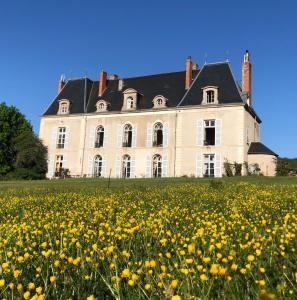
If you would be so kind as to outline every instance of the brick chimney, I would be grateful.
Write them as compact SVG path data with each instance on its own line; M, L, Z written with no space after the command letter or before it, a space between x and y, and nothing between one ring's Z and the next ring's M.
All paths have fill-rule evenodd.
M103 70L101 70L100 73L99 88L98 95L100 98L103 94L106 87L107 73Z
M247 103L250 107L252 104L252 98L251 94L252 90L251 83L251 69L250 56L248 51L247 49L244 55L244 60L242 66L242 92L247 95Z
M190 87L192 80L192 63L191 56L188 56L186 62L186 74L185 85L185 89L188 89Z
M60 93L65 85L65 76L63 75L61 75L61 77L59 81L58 82L58 95Z

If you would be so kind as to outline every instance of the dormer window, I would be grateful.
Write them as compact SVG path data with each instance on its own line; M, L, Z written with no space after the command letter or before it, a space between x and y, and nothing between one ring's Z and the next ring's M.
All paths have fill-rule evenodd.
M69 114L69 108L70 104L69 100L60 100L59 103L59 107L58 114Z
M109 103L104 100L99 100L96 104L96 112L103 112L108 110Z
M153 108L158 109L163 108L167 107L166 106L167 99L163 96L157 95L159 96L156 96L153 100Z
M138 95L139 95L137 91L131 88L127 89L123 92L123 103L122 110L130 111L132 110L136 110L137 108L137 101Z
M202 89L203 93L203 97L202 104L218 104L218 87L214 86L207 86L203 88Z

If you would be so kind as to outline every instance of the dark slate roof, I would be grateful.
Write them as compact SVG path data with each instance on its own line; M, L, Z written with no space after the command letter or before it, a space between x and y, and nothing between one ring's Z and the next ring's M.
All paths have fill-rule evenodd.
M95 80L91 93L87 108L87 112L91 113L96 111L96 103L99 99L103 99L110 103L110 107L111 111L121 111L123 103L123 91L129 88L133 88L139 93L137 101L137 109L150 109L154 106L152 101L155 96L161 95L168 99L167 106L170 107L175 107L186 92L185 87L185 71L181 71L179 72L165 73L145 76L128 78L123 78L123 87L121 92L118 89L119 80L107 80L107 87L102 96L103 97L98 97L98 81ZM193 71L194 77L199 71Z
M85 112L84 106L85 98L87 103L90 94L93 83L92 81L86 78L79 78L81 79L68 80L61 92L57 96L48 108L44 114L45 115L56 115L58 111L59 105L59 100L66 99L70 101L70 110L72 114L81 113Z
M219 94L218 97L219 103L243 103L243 99L241 97L241 93L233 76L230 66L228 62L221 62L223 63L205 64L196 78L193 82L191 87L180 104L181 106L190 105L200 105L202 102L203 93L202 92L202 88L206 86L217 86Z
M264 154L268 155L279 156L263 144L259 142L252 142L248 150L248 154Z
M84 78L72 80L68 80L66 84L60 93L53 101L44 114L45 115L56 115L58 111L58 102L62 99L67 99L71 101L70 114L85 113L91 113L96 111L96 101L103 99L110 103L110 111L115 112L121 111L123 103L123 91L129 88L135 89L139 94L137 104L137 109L151 109L153 105L152 101L155 96L161 95L168 99L167 106L170 107L200 105L202 101L202 87L211 85L219 87L219 103L245 103L241 96L241 92L233 76L230 66L228 62L223 63L205 64L202 69L193 71L193 81L189 90L185 90L185 71L157 74L137 77L123 78L123 86L122 91L118 91L118 86L119 80L107 80L107 87L103 93L102 97L98 97L98 90L99 82ZM246 108L251 114L260 120L252 109Z

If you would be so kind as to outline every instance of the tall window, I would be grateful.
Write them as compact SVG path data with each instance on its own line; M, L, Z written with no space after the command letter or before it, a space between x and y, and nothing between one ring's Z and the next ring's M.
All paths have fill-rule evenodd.
M59 127L58 130L57 144L57 148L62 149L65 147L66 130L66 127Z
M152 167L153 173L153 177L158 178L156 177L161 177L162 175L162 159L161 155L157 154L153 156Z
M214 102L214 97L215 95L214 90L210 90L206 92L207 99L207 103L214 103L215 101Z
M55 177L61 177L61 176L63 169L63 155L57 155L55 161Z
M203 176L206 177L214 177L214 169L215 165L214 154L206 154L205 156L204 154L203 171Z
M204 120L204 145L208 146L209 145L215 145L215 120Z
M130 178L131 174L131 157L128 155L124 155L122 161L122 178Z
M98 148L103 147L104 139L104 127L100 125L100 126L97 127L96 131L95 144L95 148Z
M98 156L95 156L94 160L93 171L93 176L96 177L101 177L102 175L102 157L100 155L96 155Z
M124 126L123 139L123 145L121 146L126 147L132 147L132 126L131 124L127 124Z
M159 146L159 147L163 146L163 124L159 122L158 122L154 124L153 142L153 146Z
M132 97L128 97L127 100L127 109L132 109L134 105L133 106L134 102Z
M59 102L59 107L58 114L68 114L69 112L69 108L70 104L68 100L64 100Z

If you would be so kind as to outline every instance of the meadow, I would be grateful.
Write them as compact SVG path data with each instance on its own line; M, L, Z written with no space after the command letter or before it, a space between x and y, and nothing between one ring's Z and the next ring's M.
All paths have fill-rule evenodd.
M112 180L108 189L108 180L92 179L60 180L28 182L0 182L0 299L173 299L297 299L297 178L273 178L251 177L216 180L182 178L178 179L140 180Z

